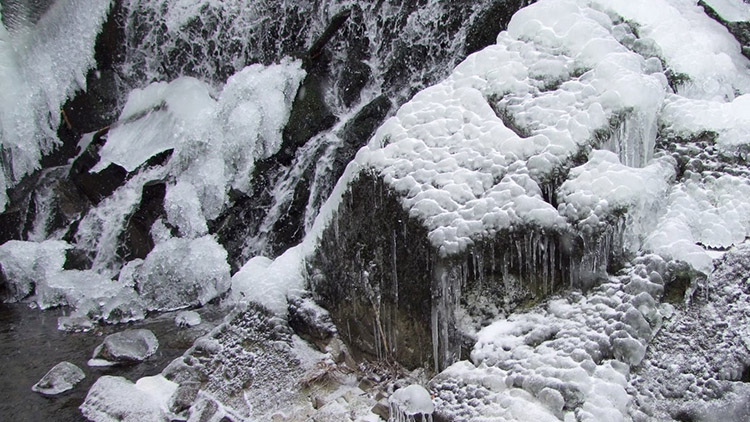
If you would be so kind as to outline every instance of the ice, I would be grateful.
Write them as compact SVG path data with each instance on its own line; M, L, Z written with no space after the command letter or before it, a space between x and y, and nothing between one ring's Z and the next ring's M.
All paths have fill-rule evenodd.
M727 152L733 153L746 147L750 140L750 93L738 96L729 102L720 102L708 100L696 100L670 95L667 100L661 118L664 123L666 133L685 139L689 139L707 131L715 133L717 137L716 142L721 149Z
M33 294L38 283L42 283L58 274L62 269L65 262L65 252L69 246L66 242L51 240L45 241L40 243L12 240L0 245L0 263L2 271L10 289L9 296L10 301L19 301Z
M112 3L108 0L93 2L85 0L70 0L63 2L54 2L34 26L26 24L10 31L0 24L0 141L7 158L3 162L0 177L0 210L4 210L7 200L6 190L14 186L26 175L39 168L39 162L42 156L52 151L59 143L56 132L61 121L60 108L75 91L86 88L86 74L94 65L94 43Z
M150 157L169 149L180 149L185 138L203 135L202 131L211 120L216 104L209 94L208 86L195 78L183 77L169 83L163 82L154 83L143 89L134 89L130 94L119 119L119 124L109 131L106 142L100 151L100 161L91 171L96 172L101 171L111 163L117 164L129 171L133 171Z
M40 381L35 384L32 388L33 391L47 395L56 395L72 389L77 384L85 378L84 372L77 366L67 361L63 361L56 365L45 374Z
M84 416L90 420L101 422L119 422L165 421L171 420L167 409L166 399L176 390L177 385L159 375L140 379L135 384L121 377L105 375L97 380L90 390L80 408Z
M417 384L413 384L395 391L389 398L390 410L390 419L399 422L412 422L416 420L415 416L420 415L422 420L431 421L434 408L430 394L425 388Z
M199 237L207 234L208 230L205 218L202 213L201 204L196 189L191 183L183 181L179 181L174 185L169 186L165 195L164 204L168 222L172 225L177 228L180 234L185 237L192 238Z
M491 415L512 420L568 420L607 421L630 420L634 399L629 387L630 371L643 361L646 345L662 324L662 308L657 306L663 291L663 276L667 275L668 264L656 255L639 257L627 271L584 294L575 291L557 296L526 311L515 313L504 319L497 320L477 333L477 341L471 353L471 362L457 362L435 377L429 385L436 407L435 414L445 418L458 417L467 421Z
M159 343L156 337L150 330L144 329L132 329L112 334L107 336L102 344L96 347L93 353L92 359L88 361L88 366L108 366L120 364L129 364L141 362L155 353L159 347Z
M174 238L157 244L143 262L133 262L129 270L122 272L119 279L120 283L134 285L145 308L149 310L170 311L190 306L203 305L226 292L230 287L229 266L226 261L227 253L210 235L194 239L186 239Z
M287 296L290 291L303 289L305 285L304 274L304 263L301 245L289 249L273 261L264 257L255 257L250 260L233 276L231 281L232 289L231 296L234 301L241 302L249 301L258 303L279 315L287 316Z
M255 161L269 157L280 150L282 139L282 131L288 120L292 103L305 73L301 68L301 62L285 61L280 64L268 66L252 65L235 74L228 79L219 99L217 118L225 136L223 155L225 162L230 169L230 174L236 175L232 185L235 189L247 192Z

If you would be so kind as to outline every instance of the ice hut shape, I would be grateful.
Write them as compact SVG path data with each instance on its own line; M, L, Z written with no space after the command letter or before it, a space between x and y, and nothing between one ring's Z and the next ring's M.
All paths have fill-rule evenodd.
M440 370L460 357L463 339L455 314L472 313L470 297L484 297L504 311L541 298L563 286L586 287L602 275L624 245L636 251L656 224L658 209L664 206L675 176L675 161L670 157L654 154L662 107L677 85L667 59L674 59L678 70L688 72L683 55L667 27L639 14L624 2L541 1L518 12L495 44L466 58L446 80L419 93L382 126L351 163L316 222L312 236L319 246L310 261L313 288L322 304L330 309L345 338L361 350L411 366L428 365ZM717 93L743 92L747 78L729 72L748 63L740 54L727 54L721 40L690 52L706 59L720 56L723 64L709 75L698 68L684 78L705 78L712 83L683 89L690 98L716 99ZM696 17L694 5L659 2L659 13L672 19L695 20L697 30L706 31L708 16ZM634 31L636 19L645 20L640 31Z

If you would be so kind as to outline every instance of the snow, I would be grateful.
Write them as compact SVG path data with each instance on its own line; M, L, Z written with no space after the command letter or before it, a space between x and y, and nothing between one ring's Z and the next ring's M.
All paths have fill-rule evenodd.
M434 411L434 406L429 392L424 387L414 384L397 390L389 397L389 401L391 412L391 419L400 422L413 421L415 415L422 415L422 418L431 416Z
M231 278L231 298L236 302L257 302L278 315L287 316L287 295L294 290L299 290L305 287L304 273L305 269L301 245L289 249L273 261L264 257L255 257L251 259Z
M446 256L461 252L476 239L502 231L531 226L543 229L568 230L569 226L561 215L542 198L556 176L579 151L599 143L598 133L609 133L601 146L612 150L629 166L644 166L652 156L656 133L656 114L661 107L667 88L666 78L642 57L619 43L613 34L615 26L625 32L605 14L572 1L550 2L541 1L520 11L512 18L507 31L498 35L497 44L470 56L444 81L417 94L378 130L368 146L360 150L339 184L349 184L360 172L374 171L403 196L403 206L429 229L431 243ZM318 231L332 214L326 206ZM343 189L336 189L330 200L334 205Z
M691 264L694 268L707 274L713 270L712 257L699 244L714 248L726 248L743 242L750 233L750 221L748 217L750 210L750 181L744 178L730 175L722 175L718 177L709 177L704 180L688 180L673 188L669 196L666 212L661 218L657 226L645 242L647 248L666 257L683 260Z
M98 379L89 392L80 408L86 418L99 422L115 422L166 421L170 420L166 401L176 389L177 385L159 375L140 379L135 384L121 377L105 375Z
M750 6L748 3L741 0L702 0L708 5L724 19L729 22L735 22L750 21Z
M650 162L645 168L634 168L622 165L614 153L602 150L595 150L591 152L589 161L581 166L571 169L568 180L563 183L558 190L559 211L572 223L577 225L582 231L599 231L616 222L617 215L626 215L628 220L625 226L637 237L652 231L656 224L656 216L663 207L671 187L670 182L674 181L676 164L673 158L664 156ZM644 238L627 239L633 245L628 245L630 250L638 250Z
M48 395L56 395L72 389L77 384L85 378L84 372L77 366L67 361L64 361L57 364L44 375L41 380L31 387L32 391Z
M750 94L744 94L728 102L719 102L707 100L696 100L670 95L666 103L661 117L666 126L664 130L674 136L686 138L708 131L716 133L718 146L725 151L732 152L747 146L750 141Z
M61 121L60 110L65 101L76 91L86 88L86 72L95 65L94 54L95 41L109 10L111 1L68 0L64 2L54 2L33 27L25 25L10 31L0 24L0 142L8 157L3 162L0 174L0 210L4 210L7 202L7 190L17 184L21 178L39 168L39 161L43 155L52 151L60 142L55 133Z
M665 312L659 305L668 264L656 255L637 258L625 274L611 278L585 295L575 291L551 299L523 312L519 312L490 324L478 332L477 341L471 353L471 361L457 362L435 377L430 384L438 415L466 418L492 416L514 420L566 420L575 413L576 420L599 421L630 420L633 398L628 391L630 368L638 366L645 356L645 346L662 326Z
M148 310L168 311L196 305L203 305L226 292L230 287L229 266L226 261L227 253L211 235L194 239L173 238L156 245L145 259L131 262L129 270L120 273L119 283L135 285L144 307Z

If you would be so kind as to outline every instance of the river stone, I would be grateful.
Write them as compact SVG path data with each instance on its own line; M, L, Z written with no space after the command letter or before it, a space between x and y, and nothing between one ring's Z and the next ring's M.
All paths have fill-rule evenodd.
M202 321L200 314L194 311L181 311L176 314L175 320L175 324L180 327L191 327L199 325Z
M78 366L66 361L57 364L51 369L32 387L32 391L47 395L56 395L72 389L78 383L86 377L84 373Z
M105 338L104 342L95 349L92 359L88 363L89 366L109 366L119 364L128 364L141 362L155 353L158 348L158 341L154 334L149 330L145 329L136 329L134 330L128 330L110 335Z

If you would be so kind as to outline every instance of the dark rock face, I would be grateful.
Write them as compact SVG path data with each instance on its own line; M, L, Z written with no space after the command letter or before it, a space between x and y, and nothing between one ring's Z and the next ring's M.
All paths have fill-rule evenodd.
M130 261L137 258L144 259L153 248L154 244L150 234L151 227L157 219L165 213L164 206L164 198L166 194L166 183L162 182L153 182L145 185L142 190L141 199L139 206L128 219L123 231L120 234L118 245L118 255L126 261Z
M462 357L463 334L457 326L456 313L459 306L477 320L490 320L497 315L483 315L484 309L478 303L489 303L508 312L519 306L528 306L558 290L569 287L584 288L594 284L598 275L590 272L588 263L607 258L618 250L615 232L588 241L586 248L578 235L566 232L545 232L529 227L478 240L466 252L453 256L440 256L427 239L427 229L403 210L398 194L390 189L378 176L365 172L351 184L329 226L324 231L318 249L310 263L311 287L318 302L329 310L342 338L356 350L379 359L393 359L408 367L431 367L439 371Z

